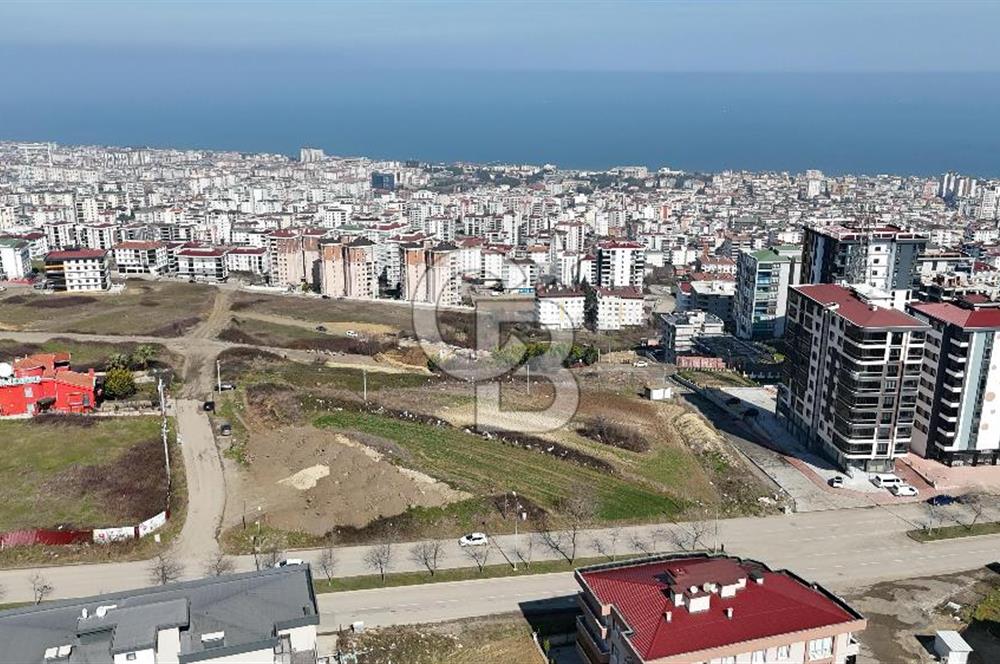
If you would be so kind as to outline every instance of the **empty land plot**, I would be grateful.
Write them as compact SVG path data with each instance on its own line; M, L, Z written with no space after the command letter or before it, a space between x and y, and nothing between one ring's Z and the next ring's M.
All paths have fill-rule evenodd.
M101 342L86 342L56 337L40 343L26 343L0 339L0 361L9 361L13 358L39 353L69 352L71 356L71 365L74 370L85 371L89 369L104 370L112 357L119 354L130 355L142 344L130 342L115 343ZM153 369L173 369L180 366L181 359L159 344L148 344L155 353L148 366Z
M28 528L48 528L67 526L84 529L88 528L135 524L159 512L166 505L166 481L159 417L91 418L76 416L47 416L28 420L0 420L0 531Z
M61 293L43 294L34 291L13 295L0 300L0 320L6 330L64 332L103 335L123 335L171 337L180 336L207 317L214 303L216 289L207 285L169 282L141 282L131 281L122 293L105 293L86 295Z
M373 337L355 338L344 336L338 336L316 330L309 326L284 324L248 317L236 316L218 336L221 340L243 344L271 347L307 350L311 349L355 354L374 355L395 346L395 342L380 335Z

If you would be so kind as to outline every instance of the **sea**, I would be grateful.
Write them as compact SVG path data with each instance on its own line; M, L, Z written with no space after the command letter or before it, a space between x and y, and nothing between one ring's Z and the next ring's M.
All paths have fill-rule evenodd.
M202 72L196 53L166 69L113 60L87 68L71 61L8 65L0 81L0 140L51 140L63 143L222 149L295 155L301 146L319 147L334 155L446 162L551 163L563 168L602 169L626 164L709 172L733 169L800 172L811 167L829 173L935 175L950 170L983 177L1000 176L1000 73L704 73L426 70L304 67L292 59L244 58Z

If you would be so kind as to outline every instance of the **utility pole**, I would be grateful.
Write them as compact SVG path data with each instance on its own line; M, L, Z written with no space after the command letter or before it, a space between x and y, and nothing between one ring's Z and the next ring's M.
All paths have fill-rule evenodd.
M220 394L222 390L221 377L221 364L220 360L216 359L217 379L217 390Z
M516 491L512 491L512 495L514 499L515 515L515 529L514 537L515 555L513 561L513 570L517 572L517 557L518 553L517 550L519 542L518 539L518 522L520 518L520 506L517 500L517 496Z
M530 395L530 360L529 362L525 364L526 369L527 383L527 394Z
M368 401L367 377L367 369L363 367L363 398L365 403L369 402Z

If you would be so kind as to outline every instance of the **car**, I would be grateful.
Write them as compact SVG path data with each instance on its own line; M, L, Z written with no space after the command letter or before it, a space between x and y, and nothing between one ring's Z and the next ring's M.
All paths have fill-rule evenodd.
M206 412L215 412L215 402L210 400L203 403L203 410Z
M294 558L288 558L275 563L274 568L282 568L290 566L303 565L305 560Z
M325 294L323 294L322 296L321 294L321 299L328 300L330 299L330 296Z
M933 496L925 501L929 504L935 506L946 506L951 504L960 502L959 498L945 494L938 494L940 495Z
M637 360L632 363L632 367L644 368L649 366L648 362L644 360Z
M224 436L230 436L232 433L232 428L231 424L227 423L222 423L219 428L219 433Z
M895 496L903 497L916 496L920 493L914 486L903 483L892 486L889 490Z
M358 336L357 332L353 330L348 330L345 332L346 336L351 337L353 338Z
M844 478L838 475L831 478L828 481L829 486L833 488L842 488L844 485Z
M224 382L219 385L219 391L231 391L236 389L235 383L229 382Z
M316 331L325 333L326 331L327 333L327 328L323 325L317 325L315 329Z
M475 533L470 533L463 536L459 539L459 545L463 547L476 546L483 546L488 545L489 540L486 534L479 532L473 532Z
M877 473L870 480L873 485L880 488L889 488L903 483L902 479L895 475L890 473Z

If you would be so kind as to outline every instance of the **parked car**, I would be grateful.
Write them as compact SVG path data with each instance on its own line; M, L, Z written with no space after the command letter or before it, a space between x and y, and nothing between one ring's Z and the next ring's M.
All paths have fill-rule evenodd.
M348 330L345 332L346 336L351 337L353 338L358 336L357 332L353 330Z
M903 483L892 486L889 490L895 496L907 497L912 496L917 496L919 492L914 486Z
M903 483L902 479L895 475L890 473L877 473L871 477L871 483L877 487L882 488L889 488Z
M236 389L235 383L228 382L224 382L219 385L220 391L231 391Z
M637 360L632 363L632 367L644 368L649 366L647 361L645 360Z
M304 560L295 558L288 558L275 563L274 568L280 568L304 564Z
M322 296L321 294L321 299L328 300L330 299L330 296L325 294L323 294Z
M231 424L227 423L220 424L219 430L220 434L224 436L230 436L232 433L232 428Z
M834 476L828 480L828 484L833 488L842 488L844 485L844 477L840 476Z
M480 532L475 532L462 536L459 540L459 545L463 547L476 546L486 546L489 542L487 535Z
M215 402L210 400L203 403L203 410L206 412L215 412Z
M946 506L955 503L960 502L960 499L946 494L938 494L940 495L933 496L926 501L928 504L936 506Z
M327 328L323 325L317 325L315 329L316 331L325 333L326 331L327 333Z

